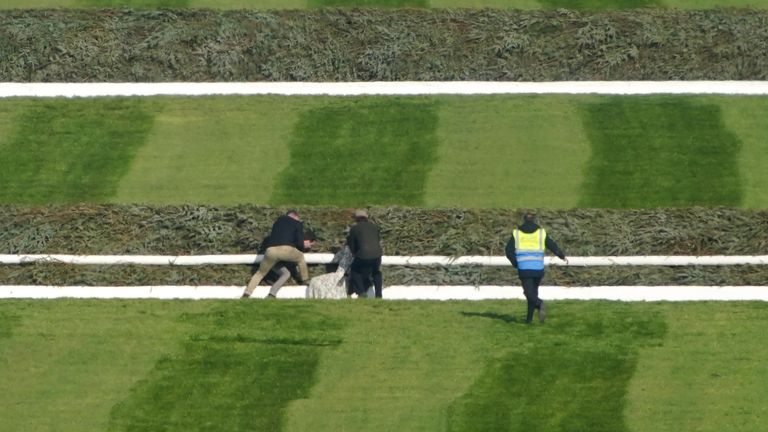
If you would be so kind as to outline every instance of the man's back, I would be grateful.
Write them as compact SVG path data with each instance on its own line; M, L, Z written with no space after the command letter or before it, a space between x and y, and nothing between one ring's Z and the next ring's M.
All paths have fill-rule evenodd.
M270 240L269 247L278 246L293 246L300 250L303 250L303 223L286 215L282 215L274 223L269 238Z
M381 257L383 253L380 243L380 230L376 225L366 220L358 222L351 228L348 243L354 256L361 259L373 259Z

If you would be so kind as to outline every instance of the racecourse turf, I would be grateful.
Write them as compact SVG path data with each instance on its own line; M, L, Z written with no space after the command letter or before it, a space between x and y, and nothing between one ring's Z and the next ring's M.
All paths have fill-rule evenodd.
M0 101L0 145L3 152L0 202L15 204L98 202L139 202L159 204L205 203L223 205L250 203L269 205L396 205L437 207L517 208L522 207L556 208L589 207L628 208L708 206L767 208L768 156L768 97L632 96L551 96L329 97L182 97L67 99L7 99Z
M589 104L582 110L592 149L579 207L613 207L636 208L704 206L739 206L742 202L742 191L738 163L741 144L738 138L725 128L719 105L697 103L691 99L662 97L656 98L612 97L595 104Z
M0 303L0 413L4 430L34 431L241 430L303 431L374 430L467 431L721 431L762 431L768 408L763 401L768 395L767 345L758 343L768 322L765 302L643 303L552 301L547 324L523 324L524 301L382 302L95 300L6 300Z
M6 125L10 114L15 120L4 139L0 138L0 149L5 154L0 161L0 200L7 202L19 201L27 203L93 201L104 201L115 195L117 184L125 173L136 152L146 141L147 135L152 126L153 116L144 109L142 100L116 99L98 99L94 100L74 100L67 103L53 100L43 100L38 103L27 105L18 113L5 111L5 106L0 107L0 116L4 117Z
M436 159L438 117L437 112L438 101L432 98L356 98L340 100L302 113L294 129L294 134L289 145L291 157L288 167L278 176L270 204L279 206L295 204L351 206L375 201L414 206L423 205L425 180Z
M93 7L119 7L150 8L169 7L174 8L261 9L298 9L324 7L419 7L442 8L510 8L519 9L562 8L582 10L623 9L645 7L663 7L693 9L724 7L754 7L763 8L768 7L768 0L538 0L363 0L4 0L0 5L0 9L29 8L45 8L66 7L70 8Z

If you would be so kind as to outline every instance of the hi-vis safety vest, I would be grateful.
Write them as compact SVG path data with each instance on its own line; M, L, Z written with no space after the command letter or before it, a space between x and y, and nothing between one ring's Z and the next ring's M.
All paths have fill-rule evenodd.
M542 228L540 228L531 233L527 233L523 232L518 229L513 229L513 235L515 242L515 247L518 270L544 270L544 259L545 251L546 231Z

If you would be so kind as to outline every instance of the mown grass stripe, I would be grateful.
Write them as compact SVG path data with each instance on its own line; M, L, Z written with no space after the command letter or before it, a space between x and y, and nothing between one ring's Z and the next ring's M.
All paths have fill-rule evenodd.
M628 430L623 417L625 395L630 379L635 371L639 349L644 346L662 341L665 331L665 324L659 313L642 313L638 307L613 305L610 311L600 308L598 303L592 302L589 311L582 310L583 315L574 314L576 308L559 312L558 319L542 328L529 329L516 337L517 341L499 348L497 355L486 364L482 373L468 392L451 404L449 431L503 430L508 431L557 430L619 432ZM511 321L507 316L491 314L480 314L477 319L492 319L505 323Z
M470 96L441 98L440 113L438 159L427 180L426 205L433 207L521 208L574 207L578 202L584 167L589 156L589 146L575 105L586 97L559 96Z
M118 182L127 169L131 159L139 147L143 144L152 125L153 116L143 108L144 101L106 98L94 100L46 100L25 104L15 120L11 136L1 143L0 174L0 202L30 204L88 202L105 202L115 194Z
M664 343L642 350L636 370L627 393L626 420L632 431L651 431L666 432L683 431L717 432L724 430L737 430L743 432L759 432L765 430L765 420L768 416L768 367L765 360L768 356L768 345L755 341L763 339L761 335L744 329L756 329L766 325L768 304L761 302L732 303L729 308L716 303L700 302L663 306L663 319L669 328Z
M763 120L768 109L768 98L753 96L649 96L617 97L565 95L494 96L363 97L343 98L320 96L233 96L65 99L5 99L0 102L0 147L3 151L0 203L86 202L207 203L220 205L285 203L330 205L401 204L435 207L506 207L569 208L579 205L618 207L634 206L709 205L762 208L768 205L768 171L762 168L768 161L768 128ZM587 175L587 187L619 187L621 192L607 193L603 202L579 194L598 190L581 189ZM402 166L420 170L404 176L405 183L379 184L377 178L397 180ZM593 149L611 162L587 165ZM289 174L293 145L298 173ZM678 181L683 176L704 177L704 182ZM653 164L651 174L641 173L640 163ZM354 151L365 157L365 167L357 164ZM306 193L292 193L295 184L308 188ZM616 181L602 182L597 174L616 177ZM395 163L390 157L393 148L400 152ZM692 196L670 187L692 189ZM631 183L624 180L632 173L640 173ZM280 189L297 179L285 195ZM647 159L655 153L660 162ZM391 102L391 112L382 107Z
M317 381L308 398L294 401L289 407L285 432L297 432L311 430L317 432L334 432L342 430L411 431L430 431L445 430L446 407L471 385L481 366L492 353L485 348L493 346L500 338L499 329L487 320L472 319L459 311L484 309L487 305L452 302L439 305L433 302L379 302L358 305L353 303L344 309L350 320L343 337L344 343L337 348L323 352ZM515 329L510 325L504 333L514 338Z
M424 187L427 174L435 162L437 117L438 103L432 98L365 97L339 100L323 107L303 112L298 120L290 146L290 165L280 175L270 201L271 205L289 205L294 204L323 205L331 202L339 206L362 206L375 203L401 205L422 205L424 201Z
M132 162L130 169L120 183L114 202L191 203L235 204L248 202L266 204L271 194L277 174L289 164L288 142L297 114L316 105L311 98L289 98L273 96L251 98L241 97L188 97L152 98L157 104L154 126L147 140Z
M311 314L306 306L271 303L246 302L224 305L211 311L185 315L184 320L193 326L192 333L184 343L182 353L160 359L147 378L132 390L130 397L115 407L111 415L110 430L119 431L144 430L216 430L239 431L278 431L282 429L284 410L289 401L306 397L312 385L320 353L341 343L338 333L345 322L319 314Z
M765 120L768 113L768 98L762 97L750 97L730 98L716 97L705 101L718 104L721 108L724 121L727 128L737 135L742 144L741 151L738 158L742 183L743 196L742 205L747 208L768 208L768 194L766 194L766 185L768 185L768 141L768 124Z
M760 343L768 317L766 302L635 303L567 301L551 301L547 324L523 325L524 301L437 302L195 301L6 300L0 303L0 316L18 316L11 335L0 344L0 386L0 415L7 430L167 430L303 430L506 430L644 430L762 431L766 414L766 345Z
M175 351L177 337L185 332L186 325L178 319L180 305L153 301L120 300L106 301L92 300L10 301L4 300L0 305L0 316L9 312L16 316L10 337L3 339L0 344L0 415L4 431L104 431L113 405L120 401L134 384L151 369L157 357ZM204 303L188 302L181 308L187 311L208 308Z
M629 97L612 97L602 102L583 105L583 120L592 148L583 191L579 205L583 207L637 208L660 207L713 206L740 206L743 196L739 165L741 143L735 135L726 129L719 106L711 104L700 104L688 98L652 97L645 98Z

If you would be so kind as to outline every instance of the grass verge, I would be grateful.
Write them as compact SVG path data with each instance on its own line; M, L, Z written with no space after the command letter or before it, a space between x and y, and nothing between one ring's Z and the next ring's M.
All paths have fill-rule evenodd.
M766 349L759 343L768 315L763 303L688 303L668 304L597 302L551 302L548 324L528 326L522 323L523 301L442 302L178 301L4 301L0 305L0 385L0 413L8 430L203 430L211 428L233 430L385 430L522 431L545 425L547 430L692 430L760 430L765 413Z

